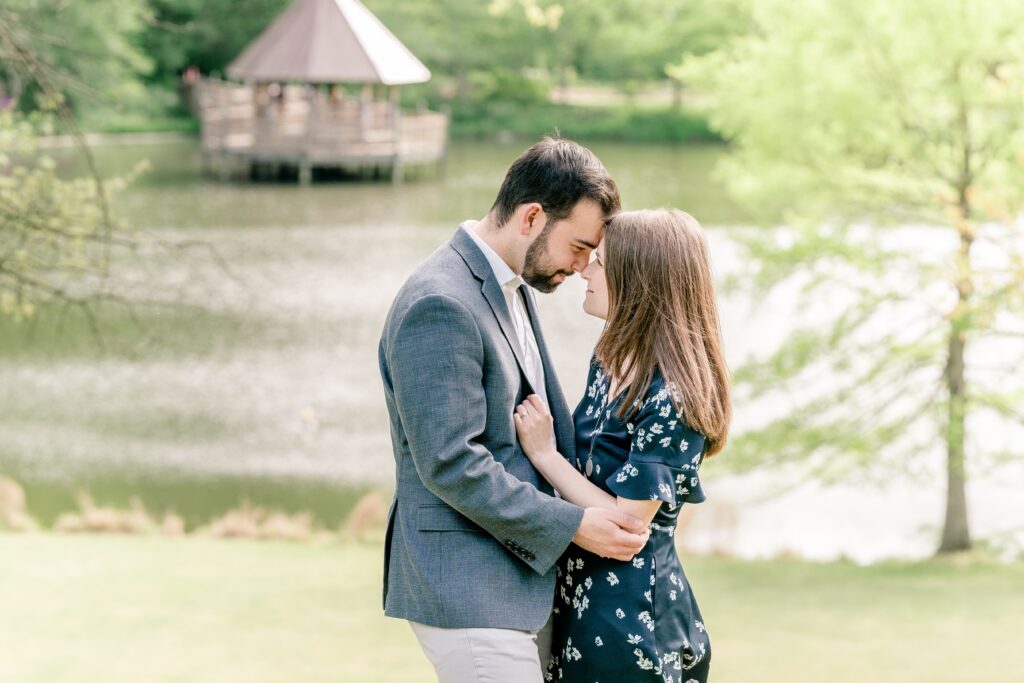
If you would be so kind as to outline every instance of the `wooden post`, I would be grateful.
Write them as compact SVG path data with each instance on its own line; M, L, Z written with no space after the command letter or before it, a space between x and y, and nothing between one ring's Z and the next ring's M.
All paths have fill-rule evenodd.
M451 112L450 107L446 104L441 105L441 113L445 116L444 133L444 138L442 142L442 149L440 157L437 164L438 177L445 177L447 172L448 158L448 144L449 138L450 116Z
M300 185L307 186L311 184L312 178L312 165L309 156L316 141L316 132L320 116L319 85L308 85L304 91L308 104L303 138L301 144L298 178Z
M392 128L395 133L395 139L398 140L400 117L401 113L399 91L398 87L392 86L388 86L388 97L390 105L390 120Z
M364 84L361 92L360 101L360 122L361 136L365 141L368 132L372 126L372 111L373 95L372 84Z
M388 97L390 105L390 121L392 132L393 157L392 164L392 184L399 184L402 180L402 149L401 120L401 112L398 88L393 86L388 86Z
M392 166L392 172L391 179L393 184L401 184L403 177L402 172L403 174L402 162L400 157L397 153L393 155Z

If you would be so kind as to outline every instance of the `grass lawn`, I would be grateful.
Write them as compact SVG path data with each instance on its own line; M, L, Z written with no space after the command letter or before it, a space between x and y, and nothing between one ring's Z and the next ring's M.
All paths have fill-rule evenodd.
M380 544L299 544L218 540L0 533L0 680L22 683L83 682L344 682L431 681L432 674L406 624L380 615ZM713 638L715 683L1023 681L1024 663L1019 644L1024 602L1024 565L1000 566L982 558L913 564L893 563L864 568L846 564L810 564L790 561L748 562L718 559L685 560Z

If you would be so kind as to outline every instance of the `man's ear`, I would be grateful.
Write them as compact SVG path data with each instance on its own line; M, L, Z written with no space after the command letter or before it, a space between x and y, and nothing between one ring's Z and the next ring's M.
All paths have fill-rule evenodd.
M542 229L547 221L541 204L534 202L522 205L522 212L519 223L519 231L522 236L529 236L535 227Z

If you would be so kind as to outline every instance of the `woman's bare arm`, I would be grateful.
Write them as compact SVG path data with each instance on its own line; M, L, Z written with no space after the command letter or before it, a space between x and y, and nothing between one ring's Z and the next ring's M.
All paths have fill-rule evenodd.
M547 407L537 395L531 395L516 411L514 419L521 446L529 459L542 475L558 492L566 500L582 507L599 507L618 510L629 514L649 524L661 506L661 500L633 500L614 496L598 487L568 462L566 458L555 449L553 435L553 420Z

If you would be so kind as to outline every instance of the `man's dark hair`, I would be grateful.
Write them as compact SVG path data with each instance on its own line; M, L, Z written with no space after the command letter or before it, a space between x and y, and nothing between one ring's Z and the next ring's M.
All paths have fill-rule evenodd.
M583 199L591 199L599 204L607 219L620 210L620 200L618 188L596 156L588 149L570 140L545 137L515 159L507 172L496 199L490 210L494 212L497 225L502 226L511 218L517 206L533 202L539 203L552 222L567 218L576 204Z

